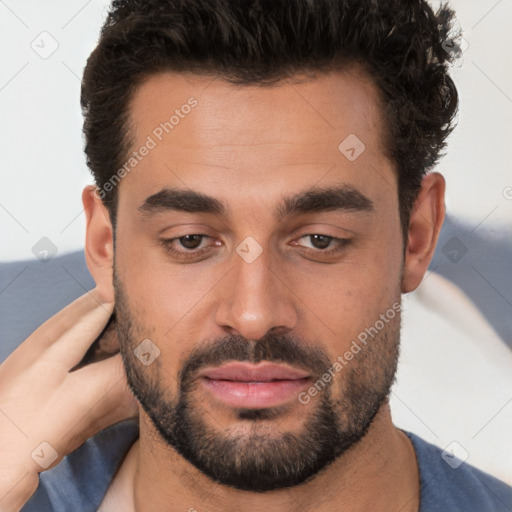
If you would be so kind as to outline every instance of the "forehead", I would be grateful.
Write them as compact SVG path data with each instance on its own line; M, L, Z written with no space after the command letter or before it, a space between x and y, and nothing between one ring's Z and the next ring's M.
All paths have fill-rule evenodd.
M377 190L383 179L394 183L392 167L386 159L382 141L383 125L378 91L371 78L356 66L344 71L310 77L298 77L269 86L237 85L218 78L186 74L162 73L149 77L136 91L130 105L132 151L137 154L121 184L120 198L134 199L146 197L167 186L180 186L223 196L229 192L247 190L257 195L266 186L269 192L314 185L323 179L325 186L335 181Z

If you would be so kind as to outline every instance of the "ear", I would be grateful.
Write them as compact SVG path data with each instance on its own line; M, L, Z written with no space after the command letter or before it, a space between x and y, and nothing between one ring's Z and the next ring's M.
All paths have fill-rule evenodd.
M435 250L438 238L445 216L445 205L444 201L445 189L445 180L441 174L434 172L428 174L423 178L420 191L415 201L409 222L407 246L405 254L404 271L402 281L402 293L407 293L416 289L420 283L427 269Z
M96 186L90 185L83 190L82 196L82 200L86 216L86 232L85 253L86 263L91 274L96 283L97 288L102 298L107 302L114 302L113 275L113 258L114 254L113 239L113 232L109 214L100 197Z

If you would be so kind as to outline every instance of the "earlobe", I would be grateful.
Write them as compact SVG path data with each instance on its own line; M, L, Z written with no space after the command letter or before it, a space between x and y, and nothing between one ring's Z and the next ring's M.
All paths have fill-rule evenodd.
M444 196L445 192L445 180L441 174L434 172L426 175L422 181L421 189L417 197L410 217L407 244L405 255L404 271L402 281L402 293L408 293L417 288L423 278L434 253L440 231L444 220L445 212Z
M86 230L85 253L86 263L91 274L96 283L97 288L102 298L107 302L111 302L114 300L113 277L113 257L114 253L113 240L113 232L109 212L98 195L96 186L91 185L84 188L82 195L82 199L86 217Z

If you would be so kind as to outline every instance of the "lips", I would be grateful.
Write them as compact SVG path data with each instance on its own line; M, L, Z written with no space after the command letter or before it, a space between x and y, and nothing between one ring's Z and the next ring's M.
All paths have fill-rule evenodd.
M255 365L244 363L235 362L222 365L223 366L203 370L199 375L210 379L246 382L267 382L275 380L296 380L310 377L307 372L284 365L272 363L262 363Z
M199 373L200 380L207 391L217 400L230 407L245 408L265 408L277 406L297 398L298 394L309 384L310 374L302 370L285 365L272 363L261 363L257 365L238 362L231 362L215 368L207 368Z

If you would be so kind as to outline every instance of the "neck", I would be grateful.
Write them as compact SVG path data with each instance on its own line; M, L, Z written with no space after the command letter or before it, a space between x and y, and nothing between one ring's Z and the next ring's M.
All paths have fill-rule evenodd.
M195 511L223 512L233 510L277 512L290 512L298 510L321 512L347 511L356 512L368 510L414 512L419 511L419 475L414 448L405 434L393 426L388 403L380 409L366 436L313 479L299 486L265 493L255 493L233 489L214 482L200 472L160 438L149 419L141 409L140 418L140 437L130 451L131 466L127 472L128 489L133 493L133 509L142 512L157 510L167 512L188 510Z

